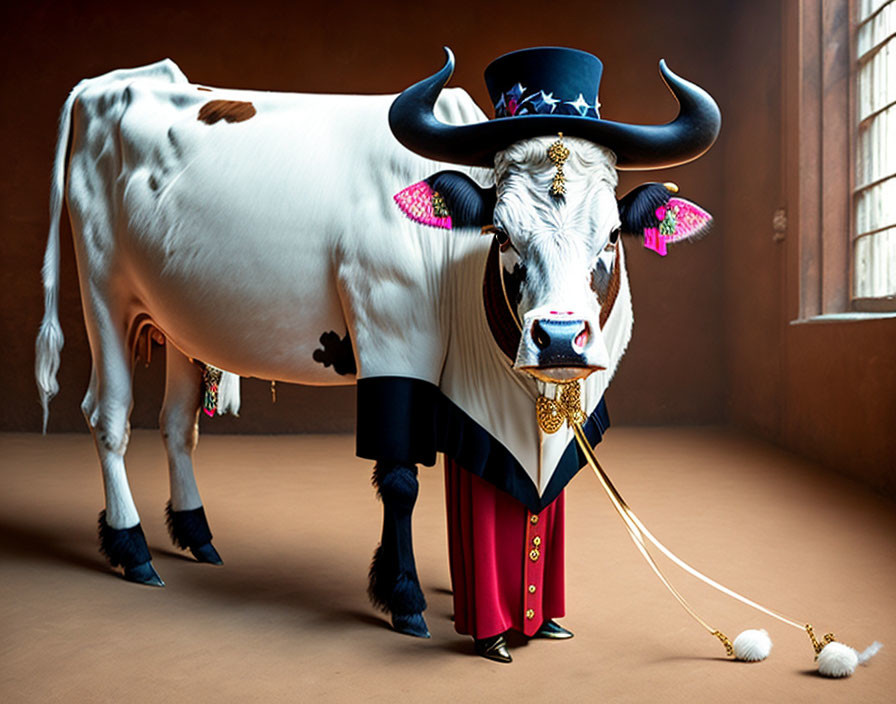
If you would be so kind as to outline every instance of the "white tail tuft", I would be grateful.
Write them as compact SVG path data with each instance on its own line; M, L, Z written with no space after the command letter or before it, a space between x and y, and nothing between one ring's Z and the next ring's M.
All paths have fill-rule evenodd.
M241 401L240 392L240 376L224 370L219 384L217 413L220 415L230 413L235 416L239 415Z

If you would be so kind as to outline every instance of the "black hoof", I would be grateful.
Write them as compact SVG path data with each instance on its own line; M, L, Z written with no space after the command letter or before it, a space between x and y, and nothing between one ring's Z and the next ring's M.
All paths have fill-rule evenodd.
M198 562L218 565L222 564L221 558L211 544L212 536L203 507L190 510L174 511L169 500L166 506L166 523L173 543L178 547L185 550L190 550Z
M474 639L474 647L476 654L493 661L503 663L508 663L512 662L512 658L507 648L507 644L503 634L483 639Z
M204 544L204 545L189 549L198 562L216 565L222 565L223 561L218 553L211 543Z
M392 614L392 624L395 631L411 636L430 639L431 635L422 614L418 613L401 615L397 614Z
M144 562L144 563L131 567L125 569L124 578L129 581L155 587L164 587L165 584L154 568L151 562Z

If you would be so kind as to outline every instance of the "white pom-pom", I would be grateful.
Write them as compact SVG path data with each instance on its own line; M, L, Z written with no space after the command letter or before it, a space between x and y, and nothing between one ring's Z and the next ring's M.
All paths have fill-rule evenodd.
M819 674L829 677L846 677L852 675L859 664L865 665L884 646L876 641L861 653L847 645L835 641L825 645L817 658Z
M750 629L744 631L737 636L733 643L734 655L737 660L752 662L763 660L767 658L773 645L766 630L762 629Z
M824 676L837 678L849 676L853 674L859 662L857 651L845 644L834 641L824 646L817 658L819 673Z

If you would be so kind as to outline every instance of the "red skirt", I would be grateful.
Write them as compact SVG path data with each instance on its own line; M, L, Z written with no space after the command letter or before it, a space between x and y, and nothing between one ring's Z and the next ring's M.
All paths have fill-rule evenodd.
M513 628L531 637L546 620L562 617L565 613L564 541L565 491L539 514L533 514L521 503L446 457L445 466L447 515L451 574L454 599L455 627L458 633L485 639Z

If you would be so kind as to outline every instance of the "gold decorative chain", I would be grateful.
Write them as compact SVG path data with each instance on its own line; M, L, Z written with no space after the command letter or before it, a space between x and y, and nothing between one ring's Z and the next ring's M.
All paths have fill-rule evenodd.
M581 406L581 396L579 382L575 380L566 382L555 382L560 388L559 397L549 398L543 395L539 396L536 401L536 413L538 422L541 429L548 434L553 434L561 428L564 422L582 424L586 418Z
M825 633L821 641L818 640L814 632L812 624L806 624L805 629L811 641L817 657L826 645L836 640L834 633Z
M715 630L711 633L720 640L725 647L727 656L734 657L734 650L733 645L727 636L718 630Z

